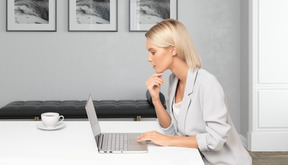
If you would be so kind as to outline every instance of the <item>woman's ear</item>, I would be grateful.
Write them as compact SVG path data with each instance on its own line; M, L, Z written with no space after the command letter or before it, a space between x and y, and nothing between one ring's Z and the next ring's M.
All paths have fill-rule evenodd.
M177 55L177 51L175 46L172 46L171 51L172 56L176 56Z

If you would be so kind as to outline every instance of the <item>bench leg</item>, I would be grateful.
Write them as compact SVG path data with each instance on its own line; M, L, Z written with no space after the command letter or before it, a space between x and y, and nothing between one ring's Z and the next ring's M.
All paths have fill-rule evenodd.
M141 121L141 116L136 116L138 117L134 118L134 121Z
M34 117L35 122L36 121L40 121L39 117Z

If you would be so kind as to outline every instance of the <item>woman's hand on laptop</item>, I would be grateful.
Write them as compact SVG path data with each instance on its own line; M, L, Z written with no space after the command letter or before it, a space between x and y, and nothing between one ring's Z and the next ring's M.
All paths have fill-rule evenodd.
M137 142L148 141L150 141L158 145L163 146L169 146L169 142L171 137L160 133L156 131L149 131L151 132L147 132L142 134L137 137Z

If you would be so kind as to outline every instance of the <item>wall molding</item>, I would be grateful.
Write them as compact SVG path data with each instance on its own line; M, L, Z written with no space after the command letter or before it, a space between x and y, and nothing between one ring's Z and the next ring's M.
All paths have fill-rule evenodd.
M253 131L248 133L248 150L253 151L287 151L288 147L287 138L288 140L288 132L274 132L270 131L262 132L258 131L258 132ZM281 143L284 142L286 143Z

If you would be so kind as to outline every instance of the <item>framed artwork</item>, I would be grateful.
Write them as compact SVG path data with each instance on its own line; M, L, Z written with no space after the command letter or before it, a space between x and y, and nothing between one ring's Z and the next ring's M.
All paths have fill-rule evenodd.
M148 31L151 27L165 19L173 18L174 19L178 19L178 15L177 11L178 5L178 1L176 0L130 0L130 23L129 31Z
M39 31L56 32L57 24L56 16L57 0L6 0L6 31Z
M118 17L117 19L118 7L117 0L69 0L69 23L68 21L69 27L69 31L89 31L93 32L98 31L116 32L118 29Z

